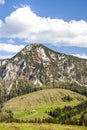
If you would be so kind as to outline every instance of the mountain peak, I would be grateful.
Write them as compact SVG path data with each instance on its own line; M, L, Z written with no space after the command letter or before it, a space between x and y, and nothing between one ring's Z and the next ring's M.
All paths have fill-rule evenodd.
M48 61L48 59L49 59L47 55L46 50L47 50L49 49L41 44L35 43L33 44L28 45L21 51L21 55L24 56L25 54L25 58L27 54L27 57L31 59L32 57L32 59L35 63L35 59L37 59L36 62L42 62L40 61L41 59L45 61L45 60Z
M53 53L56 54L54 53L61 55L62 55L62 54L57 52L53 50L52 50L46 46L42 45L44 44L38 43L35 43L28 45L20 52L25 52L25 53L29 52L36 53L45 53L45 55L50 56L52 52L53 55ZM65 54L63 54L63 55L64 55Z
M31 44L26 46L25 48L34 48L44 46L42 44L38 43L33 43Z
M74 81L75 82L80 85L87 85L87 62L86 60L82 60L78 58L76 58L63 54L56 52L48 48L43 45L38 43L36 43L28 45L23 49L16 55L11 59L6 61L6 60L1 61L0 64L0 81L4 83L5 82L8 93L9 93L14 86L17 88L21 78L22 76L23 80L23 81L28 80L27 82L31 82L36 85L37 84L41 85L44 84L52 84L62 82L66 82L70 83Z
M34 51L38 48L44 46L42 44L38 43L34 43L29 45L28 46L27 44L23 50L23 51L27 51L25 52L30 51Z

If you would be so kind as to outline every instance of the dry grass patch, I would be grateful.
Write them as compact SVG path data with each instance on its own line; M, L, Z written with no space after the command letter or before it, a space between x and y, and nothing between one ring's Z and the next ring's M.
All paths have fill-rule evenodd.
M4 106L4 109L8 109L14 111L21 111L33 109L44 108L42 107L46 108L47 107L59 105L59 106L63 105L63 107L66 103L66 105L68 104L75 105L81 102L82 101L86 100L86 97L85 97L81 95L76 93L69 90L61 89L49 89L47 90L43 90L36 92L32 92L34 93L27 94L23 96L20 96L12 99L6 102ZM72 101L67 103L68 102L65 102L61 99L66 96L70 96L72 99Z

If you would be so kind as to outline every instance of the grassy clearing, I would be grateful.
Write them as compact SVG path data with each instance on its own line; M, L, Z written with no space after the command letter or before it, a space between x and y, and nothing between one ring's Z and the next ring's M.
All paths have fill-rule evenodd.
M33 119L38 118L42 119L43 117L48 118L46 117L51 117L49 115L45 113L47 110L48 109L38 109L36 110L32 110L31 112L27 111L20 111L14 112L14 118L17 119L25 120L29 120Z
M39 124L25 123L18 123L20 124L16 123L7 123L9 124L5 123L0 123L0 130L87 130L87 127L81 126L70 126L66 125L52 124Z

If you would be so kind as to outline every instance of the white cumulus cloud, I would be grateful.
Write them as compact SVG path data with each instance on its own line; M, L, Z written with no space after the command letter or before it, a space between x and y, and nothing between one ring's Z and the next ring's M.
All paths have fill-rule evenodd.
M13 39L9 39L8 42L9 43L13 44L15 41Z
M18 45L6 44L0 43L0 51L4 51L10 53L16 53L23 49L24 47L24 45Z
M0 4L5 4L5 0L0 0Z
M87 55L83 53L84 54L72 54L72 55L80 58L87 59Z
M61 19L56 19L41 17L37 15L37 14L33 12L29 6L26 6L18 8L8 16L6 17L4 21L0 20L0 38L11 38L9 39L16 38L23 39L30 41L30 42L49 43L57 45L70 46L76 46L83 47L87 47L87 21L82 20L78 21L72 20L68 22Z
M1 55L0 56L0 60L2 59L6 59L11 58L15 55L3 55L5 56Z

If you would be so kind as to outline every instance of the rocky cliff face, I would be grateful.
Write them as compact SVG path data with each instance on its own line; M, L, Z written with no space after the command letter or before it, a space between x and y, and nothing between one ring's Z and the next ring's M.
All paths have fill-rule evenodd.
M36 85L40 85L52 83L65 82L73 82L73 81L80 85L87 85L87 60L85 60L71 56L59 53L56 52L40 44L32 44L30 45L25 47L25 48L12 58L8 60L0 60L0 86L5 86L7 93L10 93L11 89L15 86L18 87L19 78L26 79Z

